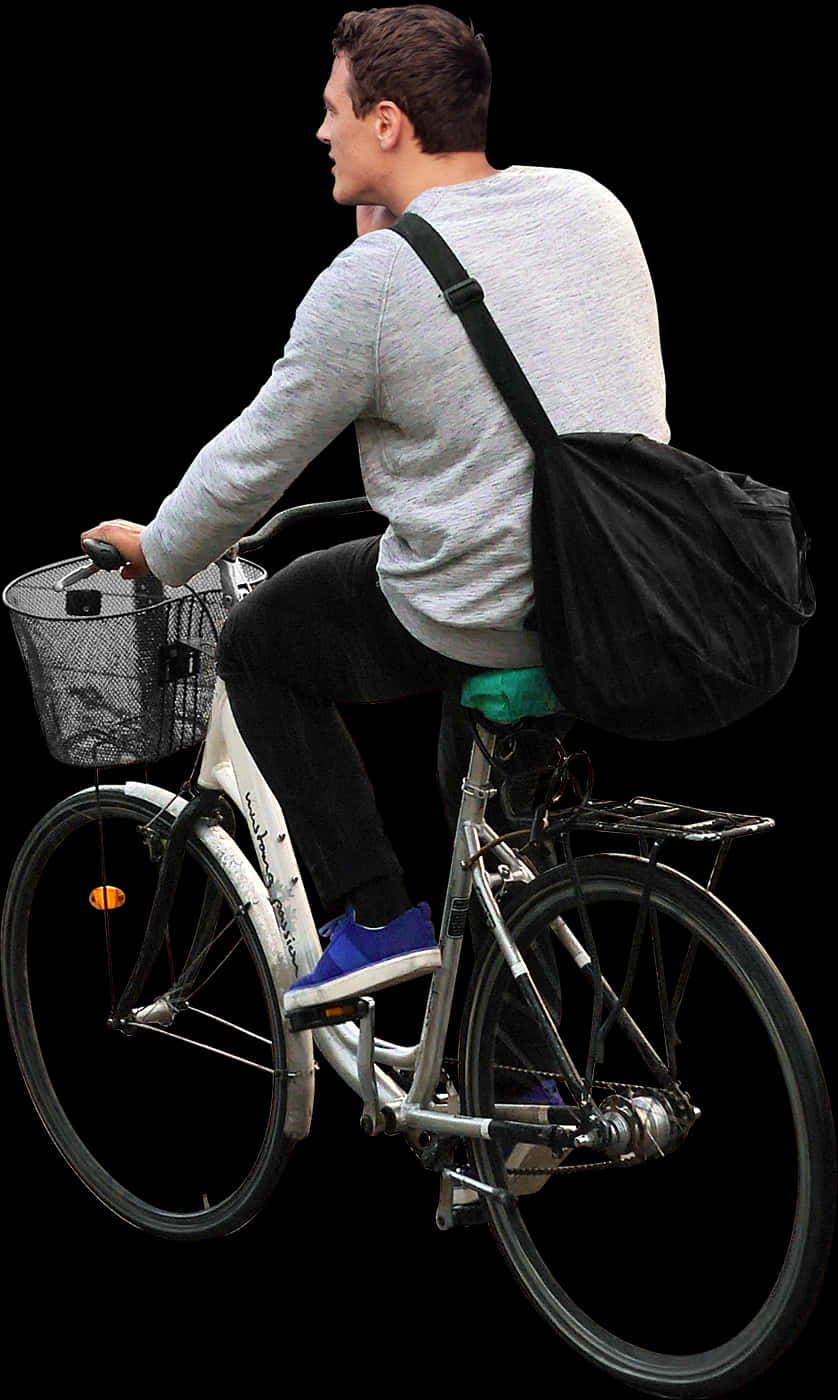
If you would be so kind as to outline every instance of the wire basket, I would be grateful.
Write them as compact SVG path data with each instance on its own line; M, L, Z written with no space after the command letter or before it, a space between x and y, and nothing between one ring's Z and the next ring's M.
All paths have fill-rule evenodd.
M126 582L118 573L99 572L62 590L61 582L76 566L90 562L82 558L66 560L23 575L8 585L3 594L31 683L35 705L50 754L58 761L72 766L103 767L154 761L200 743L206 730L215 679L215 649L225 615L218 571L214 566L197 574L183 587L169 587L150 576ZM266 576L261 567L240 559L246 582L256 584Z

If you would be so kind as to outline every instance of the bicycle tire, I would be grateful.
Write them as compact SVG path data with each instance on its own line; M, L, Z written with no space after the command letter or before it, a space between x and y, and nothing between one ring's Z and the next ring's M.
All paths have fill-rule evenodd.
M558 1171L542 1175L540 1189L511 1202L488 1201L491 1232L520 1287L545 1320L586 1360L626 1386L659 1396L706 1397L728 1394L767 1369L799 1337L819 1294L834 1227L836 1167L834 1130L823 1073L805 1022L781 974L750 932L719 900L678 872L660 867L651 892L665 971L677 972L692 939L697 952L677 1021L683 1086L701 1113L677 1149L623 1170L592 1153L549 1158ZM461 1041L461 1090L466 1111L491 1118L509 1097L510 1076L525 1085L555 1062L536 1066L532 1043L522 1065L502 1068L511 1036L520 1045L520 994L496 946L490 944L475 968ZM508 917L509 931L531 971L538 947L552 955L561 980L559 1032L577 1067L584 1067L593 1003L591 985L548 927L561 916L582 941L584 934L569 866L544 871L522 891ZM577 859L578 877L604 976L620 991L629 935L635 925L649 863L639 857L595 855ZM650 1084L637 1067L641 1059L616 1026L609 1032L593 1095L600 1104L620 1085ZM628 1004L648 1037L660 1049L665 1035L654 1024L658 995L640 982L655 961L650 949L642 956ZM474 1165L484 1181L515 1190L499 1144L486 1141L474 1144ZM554 1073L553 1086L568 1103L568 1089ZM587 1004L579 1015L581 987L587 988ZM768 1241L776 1226L782 1238Z
M2 929L2 974L8 1021L20 1069L39 1117L59 1151L87 1188L122 1221L159 1237L200 1240L228 1234L249 1223L275 1188L296 1140L307 1133L313 1093L311 1038L305 1033L287 1039L266 948L279 936L258 877L222 828L202 823L189 837L166 942L147 985L151 1002L172 984L172 968L182 967L200 914L213 939L203 957L194 959L196 990L171 1027L108 1029L109 1012L134 963L156 882L157 863L182 799L161 810L170 795L140 784L84 790L59 803L35 826L17 858L7 889ZM103 915L87 897L103 884L100 850L104 836L107 878L124 891L124 905L108 914L109 939L102 938ZM238 1032L211 1017L247 1028Z

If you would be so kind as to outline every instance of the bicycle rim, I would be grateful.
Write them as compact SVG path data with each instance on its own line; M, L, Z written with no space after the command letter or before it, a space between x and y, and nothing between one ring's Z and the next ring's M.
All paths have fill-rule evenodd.
M658 1117L643 1120L667 1150L659 1151L646 1135L642 1149L613 1157L576 1150L563 1159L552 1155L536 1189L510 1206L490 1202L492 1231L521 1287L552 1326L591 1362L629 1386L657 1395L706 1396L726 1394L762 1371L798 1336L816 1299L826 1262L834 1220L835 1142L823 1076L805 1024L780 974L747 930L720 902L676 872L659 870L626 1010L664 1061L668 1058L660 1005L671 1003L688 971L672 1039L677 1060L677 1098L701 1112L668 1139L662 1087L618 1023L607 1034L592 1093L597 1104L655 1103ZM509 970L493 947L476 972L465 1043L465 1099L471 1112L494 1116L500 1103L519 1100L546 1071L568 1104L572 1098L531 1023L527 1026ZM560 916L582 942L586 936L571 875L565 867L537 877L508 922L577 1069L584 1078L593 1009L592 982L574 963L550 926ZM602 975L619 993L629 968L647 864L633 857L591 856L576 862ZM476 1166L487 1180L516 1190L516 1180L496 1145L476 1145Z
M103 788L72 796L46 816L29 838L12 873L4 911L3 978L12 1039L29 1093L51 1138L86 1186L119 1217L151 1233L174 1238L206 1238L240 1229L256 1213L274 1187L293 1143L284 1132L288 1088L281 1016L271 976L244 898L202 840L190 837L166 938L142 996L143 1005L157 1004L162 1023L109 1026L114 1002L126 983L142 939L171 817L122 788ZM162 997L178 986L188 992L169 1025ZM114 908L102 912L103 855Z

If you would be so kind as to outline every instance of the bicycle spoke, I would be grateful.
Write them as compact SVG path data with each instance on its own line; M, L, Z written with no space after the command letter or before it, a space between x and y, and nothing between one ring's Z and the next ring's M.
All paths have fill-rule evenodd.
M103 905L105 946L109 994L109 1008L112 1015L115 1007L115 990L109 916L110 912L106 892ZM101 811L97 819L97 827L99 842L100 870L101 888L105 893L109 887L106 864L104 828ZM97 798L99 793L99 772L98 767L95 771L95 781Z
M574 957L573 961L579 973L593 987L595 978L600 991L602 1004L608 1007L608 1015L602 1024L602 1051L605 1055L607 1033L613 1024L633 1047L646 1072L651 1073L657 1086L669 1090L675 1088L675 1080L668 1066L627 1008L637 971L637 965L647 925L646 914L641 914L634 920L634 936L629 960L633 965L624 980L623 989L618 996L597 961L596 968L593 960L582 963ZM563 995L559 987L547 988L536 978L542 995L552 995L561 1001ZM568 920L578 911L571 909L566 912L561 921L572 932ZM529 967L532 954L526 960Z
M275 1073L272 1067L255 1062L203 1042L194 1040L164 1028L140 1022L131 1022L132 1030L150 1031L169 1039L204 1050L227 1059L265 1072L271 1075ZM266 1038L257 1036L256 1039L261 1039L270 1044ZM228 1025L233 1024L224 1022Z
M244 906L239 909L216 935L198 957L194 958L190 964L184 970L177 984L179 988L187 986L190 996L204 988L221 970L227 961L242 943L241 935L216 965L197 986L189 988L189 982L194 972L200 968L210 950L219 941L245 910Z
M260 1035L242 1026L238 1025L192 1005L187 1001L186 1008L195 1014L200 1015L212 1020L217 1023L233 1029L239 1033L259 1041L267 1045L272 1043L269 1037Z

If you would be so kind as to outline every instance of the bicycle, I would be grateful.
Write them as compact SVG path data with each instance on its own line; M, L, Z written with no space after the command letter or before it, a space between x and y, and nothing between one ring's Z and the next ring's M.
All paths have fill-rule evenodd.
M835 1140L825 1082L807 1027L782 977L756 940L714 891L732 842L773 826L771 818L704 810L644 797L616 803L593 798L590 761L551 737L551 761L521 775L509 756L529 729L550 730L555 701L543 693L541 673L486 673L463 688L474 732L439 930L440 966L431 976L420 1040L403 1046L375 1035L375 998L364 996L286 1015L283 989L315 965L322 948L282 812L239 735L211 658L219 620L264 573L242 558L305 516L362 512L365 500L285 510L218 563L215 590L174 590L104 572L118 557L89 543L94 563L72 560L14 581L3 596L13 613L30 589L60 631L91 634L115 612L139 659L127 681L99 659L103 698L125 692L107 724L78 724L94 704L89 676L74 685L69 749L54 737L61 720L48 678L35 694L55 756L95 768L95 783L56 804L26 838L10 876L2 919L2 979L12 1041L29 1094L54 1145L90 1191L123 1222L163 1238L201 1241L237 1231L259 1214L312 1121L316 1051L359 1096L364 1133L402 1135L425 1169L440 1175L437 1226L487 1225L527 1299L564 1342L624 1386L659 1396L726 1395L767 1369L803 1330L820 1290L834 1224ZM105 785L99 767L183 750L203 738L186 790L174 794L144 779ZM477 914L489 930L468 991L454 1055L447 1054L457 973L469 920ZM703 843L716 854L705 886L661 861L661 848L671 841ZM498 833L486 820L487 804L500 793L511 828ZM235 839L236 820L247 828L251 859ZM20 642L31 670L41 643ZM575 1219L581 1220L581 1248L567 1248ZM85 902L86 921L71 913L72 896Z

